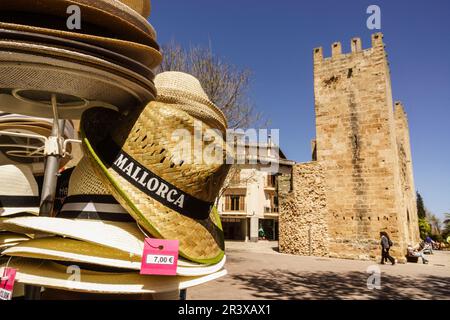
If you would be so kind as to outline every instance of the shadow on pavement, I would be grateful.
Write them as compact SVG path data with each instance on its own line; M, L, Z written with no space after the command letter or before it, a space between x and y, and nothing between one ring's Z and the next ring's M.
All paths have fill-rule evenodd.
M370 274L359 272L349 272L345 274L329 272L314 272L298 274L285 270L278 270L274 271L262 270L263 271L250 274L232 275L233 279L238 281L241 288L246 290L257 299L380 299L450 299L450 277L427 276L420 281L415 278L401 276L381 275L381 289L375 289L371 290L367 288L367 280Z

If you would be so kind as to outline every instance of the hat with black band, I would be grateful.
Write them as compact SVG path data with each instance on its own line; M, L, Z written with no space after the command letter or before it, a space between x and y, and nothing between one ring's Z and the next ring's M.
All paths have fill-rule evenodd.
M33 175L31 167L27 165L0 165L0 192L0 217L5 217L23 213L38 215L40 203L39 191L37 183Z
M206 96L198 80L189 75L178 72L168 74L164 73L156 76L155 83L167 89L167 84L189 83L172 91L166 90L166 94L174 93L173 100L153 101L142 110L137 110L121 117L117 112L94 107L83 114L80 129L85 150L96 172L116 199L136 220L151 235L158 238L179 240L180 256L199 263L216 263L221 260L224 254L224 243L222 226L217 212L212 210L213 204L219 194L230 166L225 163L226 153L223 149L224 142L223 136L217 135L210 141L201 143L211 149L218 150L218 161L197 161L180 152L179 142L172 138L175 131L187 132L192 139L196 124L200 124L202 135L211 132L223 132L227 122L220 111L212 102L200 103L204 100L191 100L192 96ZM178 101L184 102L182 108Z
M143 253L145 235L140 229L136 222L116 200L112 197L93 171L89 161L84 157L73 172L69 184L69 193L59 214L55 218L45 217L20 217L3 220L3 227L9 231L7 240L15 244L13 248L7 249L2 253L7 256L59 261L68 263L73 262L98 266L132 270L136 271L140 270ZM225 256L218 263L209 265L194 263L178 258L177 275L182 276L200 276L217 272L223 268L225 261ZM17 245L18 236L25 237L17 233L20 229L29 233L43 233L47 236L27 241L27 244Z

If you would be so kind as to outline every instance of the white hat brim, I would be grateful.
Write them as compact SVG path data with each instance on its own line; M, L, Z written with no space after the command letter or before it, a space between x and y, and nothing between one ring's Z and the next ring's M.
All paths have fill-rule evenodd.
M224 276L227 274L226 269L206 276L196 277L164 276L147 276L136 273L111 273L90 271L81 269L78 278L65 266L57 264L53 262L28 259L12 259L8 266L17 269L16 278L17 283L46 287L46 288L59 289L80 292L107 294L139 294L150 293L171 292L185 289L212 281ZM81 280L72 282L72 278ZM0 270L3 273L3 266Z
M22 234L13 233L9 232L0 232L0 245L15 243L18 243L24 241L30 240L30 238Z
M110 248L106 248L101 246L82 241L53 237L45 238L28 241L7 249L2 254L15 257L43 259L47 260L66 261L110 267L116 268L120 268L139 271L141 268L141 256L133 256L124 252ZM203 266L189 267L183 266L183 260L178 260L179 264L177 268L177 275L182 276L200 276L214 273L220 271L224 266L226 259L225 256L219 263L208 266Z
M37 207L31 207L33 208L27 207L0 207L0 217L6 217L11 216L16 214L27 213L29 214L38 216L39 214L39 208Z
M144 243L144 236L135 223L118 222L93 220L77 220L61 218L37 217L18 217L4 220L1 227L6 230L14 232L21 232L29 234L35 232L62 236L95 244L124 252L128 255L134 255L142 258ZM204 267L208 265L183 260L179 260L179 266L186 267Z

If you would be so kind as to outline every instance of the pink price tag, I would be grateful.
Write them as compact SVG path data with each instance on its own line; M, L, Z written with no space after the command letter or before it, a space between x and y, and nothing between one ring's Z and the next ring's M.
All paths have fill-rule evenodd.
M169 240L146 238L144 244L144 249L140 273L146 275L176 275L179 249L179 240Z
M13 290L16 274L16 270L12 268L5 268L3 272L2 274L1 272L0 285L0 300L11 300L12 298Z

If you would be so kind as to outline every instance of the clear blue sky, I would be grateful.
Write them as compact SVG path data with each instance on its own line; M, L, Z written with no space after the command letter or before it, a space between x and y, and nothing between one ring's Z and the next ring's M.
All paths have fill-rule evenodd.
M355 36L361 36L364 48L370 47L370 34L376 31L366 28L366 8L373 3L381 7L381 28L389 57L394 99L404 103L409 119L416 187L423 196L427 207L434 213L439 215L450 210L450 0L410 1L405 0L385 1L348 0L344 1L327 0L323 1L281 0L277 1L253 0L152 0L152 15L150 20L157 30L160 44L175 40L184 46L212 44L213 51L227 62L252 70L251 97L255 105L271 122L271 128L280 128L280 144L288 158L301 162L310 161L310 140L315 137L312 56L313 47L324 46L324 56L329 56L331 42L342 41L344 53L350 50L350 39Z

